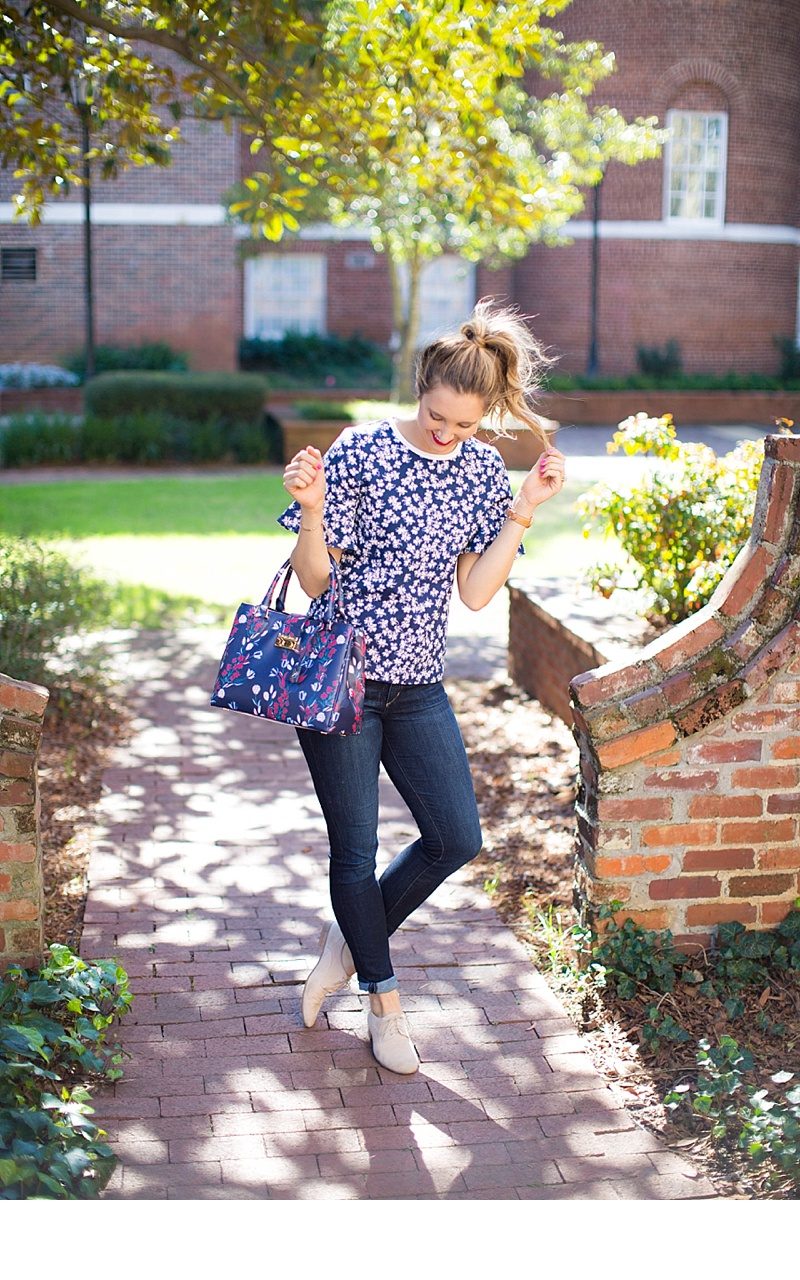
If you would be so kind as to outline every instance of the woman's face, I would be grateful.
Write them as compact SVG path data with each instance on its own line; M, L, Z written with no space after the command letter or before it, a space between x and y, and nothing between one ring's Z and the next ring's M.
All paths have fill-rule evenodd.
M438 384L420 396L417 419L422 447L431 452L444 455L454 450L458 443L474 435L485 413L485 404L482 396L471 394L462 394L443 384Z

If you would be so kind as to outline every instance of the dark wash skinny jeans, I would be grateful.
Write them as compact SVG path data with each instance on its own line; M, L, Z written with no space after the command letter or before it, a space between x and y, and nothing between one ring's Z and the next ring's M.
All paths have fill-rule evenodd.
M327 826L330 845L330 888L333 911L352 954L361 991L380 993L397 987L389 949L389 936L451 873L477 855L483 843L471 775L462 737L442 683L403 685L367 679L362 733L343 736L297 731ZM421 836L401 851L376 879L380 763L412 813Z

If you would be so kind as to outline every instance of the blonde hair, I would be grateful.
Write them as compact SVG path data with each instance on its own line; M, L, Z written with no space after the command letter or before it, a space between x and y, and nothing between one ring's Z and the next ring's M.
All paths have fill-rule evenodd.
M548 428L530 406L527 400L540 388L542 372L555 361L530 331L523 316L513 307L493 307L493 298L487 297L477 302L470 318L461 325L458 332L445 335L431 342L418 354L415 370L415 393L418 398L441 383L459 393L478 395L484 399L489 426L496 435L511 435L503 424L503 418L510 417L531 430L543 446L548 445Z

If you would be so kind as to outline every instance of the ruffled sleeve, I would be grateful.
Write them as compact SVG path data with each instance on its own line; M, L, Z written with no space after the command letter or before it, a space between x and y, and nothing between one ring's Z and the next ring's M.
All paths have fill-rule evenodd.
M350 427L340 434L324 455L324 466L326 487L323 522L327 545L351 551L359 551L358 517L361 489L361 453L358 434ZM300 527L301 509L296 500L278 518L278 523L291 532L298 532Z
M507 513L513 498L513 494L507 470L497 449L491 449L488 481L480 502L471 534L464 551L481 554L488 548L498 535L507 518ZM521 542L516 555L526 554Z

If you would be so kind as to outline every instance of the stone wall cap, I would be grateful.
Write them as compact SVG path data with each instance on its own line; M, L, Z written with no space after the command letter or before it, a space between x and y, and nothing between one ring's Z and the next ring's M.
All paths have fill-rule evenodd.
M42 718L51 692L45 687L31 682L18 680L0 672L0 713L10 711L22 717Z

